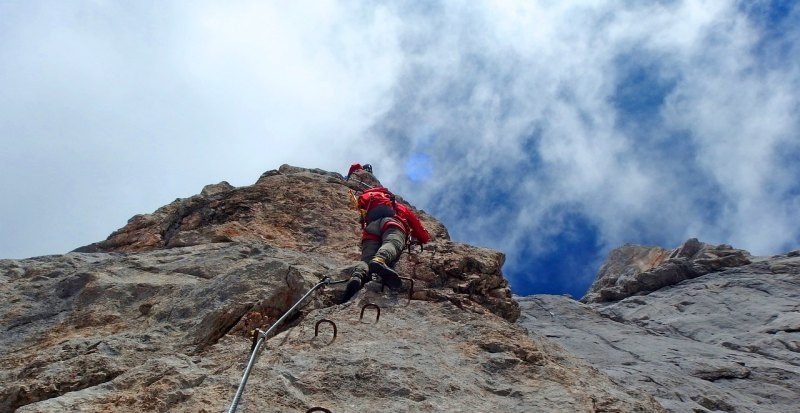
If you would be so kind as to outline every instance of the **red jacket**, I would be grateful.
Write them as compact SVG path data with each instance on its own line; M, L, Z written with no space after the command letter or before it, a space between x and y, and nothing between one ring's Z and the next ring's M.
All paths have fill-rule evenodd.
M358 207L362 212L362 223L364 226L376 219L392 217L397 220L388 220L381 229L381 233L393 226L399 228L406 234L416 239L419 243L423 244L430 241L430 235L424 227L419 219L410 208L405 205L396 202L395 196L385 187L375 187L365 190L358 198ZM375 235L362 230L362 239L376 239Z

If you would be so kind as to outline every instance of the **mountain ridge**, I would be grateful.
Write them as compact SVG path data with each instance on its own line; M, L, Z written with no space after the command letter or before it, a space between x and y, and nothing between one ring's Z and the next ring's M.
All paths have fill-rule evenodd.
M502 272L504 253L452 241L445 226L423 210L414 209L434 239L421 252L403 254L395 269L414 280L396 294L371 281L349 303L338 305L341 288L324 286L268 340L255 366L238 411L302 411L319 405L335 412L364 411L609 411L632 412L689 411L777 411L798 406L789 395L796 390L796 312L798 254L763 258L729 246L712 246L692 239L672 252L659 247L625 246L610 255L583 303L557 296L514 297ZM6 333L0 337L0 411L220 411L228 408L245 367L253 329L269 327L321 279L347 279L359 257L358 214L349 208L349 193L381 182L363 170L350 180L335 172L285 165L262 174L252 186L234 187L225 182L205 186L198 195L177 199L149 214L136 215L107 238L63 255L0 261L0 326ZM698 299L688 304L689 287L711 283L723 291L739 287L712 283L759 285L766 274L779 274L771 307L749 310L740 325L753 325L767 317L763 330L744 336L723 320L742 314L717 310L722 302ZM692 324L672 321L680 307L698 323L713 322L718 341L691 336ZM766 338L766 355L748 349L750 340ZM678 348L677 352L654 353L662 344ZM368 304L380 307L380 317L374 317ZM321 320L338 326L336 336L332 332ZM774 397L765 397L759 387L773 390Z

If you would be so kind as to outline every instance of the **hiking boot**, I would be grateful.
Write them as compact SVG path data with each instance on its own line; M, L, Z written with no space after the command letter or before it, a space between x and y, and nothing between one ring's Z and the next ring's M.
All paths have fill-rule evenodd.
M347 282L345 290L338 304L342 304L348 301L361 289L362 283L361 277L357 276L354 276Z
M369 263L368 265L370 273L374 273L380 276L384 284L393 290L399 290L402 286L402 282L396 272L386 264L383 258L379 257L374 257Z

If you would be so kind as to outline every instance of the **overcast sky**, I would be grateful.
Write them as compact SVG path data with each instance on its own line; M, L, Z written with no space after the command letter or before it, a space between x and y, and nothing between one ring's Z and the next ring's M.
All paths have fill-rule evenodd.
M287 164L345 172L351 162L373 163L377 177L400 195L444 221L455 240L498 249L508 254L504 271L518 295L540 292L583 294L609 250L629 242L673 248L691 236L710 243L727 243L762 256L800 248L800 7L795 1L669 0L654 1L303 1L0 1L0 258L19 258L64 252L105 238L135 214L148 213L178 197L194 196L207 184L225 180L236 186L251 185L262 172Z

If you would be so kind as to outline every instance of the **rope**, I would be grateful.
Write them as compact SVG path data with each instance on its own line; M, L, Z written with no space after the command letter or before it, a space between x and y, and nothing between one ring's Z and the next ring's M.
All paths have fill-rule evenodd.
M348 280L334 281L329 277L325 277L324 279L313 287L302 297L271 326L267 331L257 330L259 338L251 353L249 360L238 388L236 394L227 413L235 413L254 364L261 347L269 335L273 331L294 312L295 309L299 307L301 303L315 291L325 285L337 284L346 282Z
M373 185L370 185L364 182L357 179L352 178L347 181L349 181L357 183L363 186L364 188L369 189L373 187Z
M545 311L554 319L555 317L554 313L549 310L542 305L539 301L541 300L537 298L536 298L532 301Z

